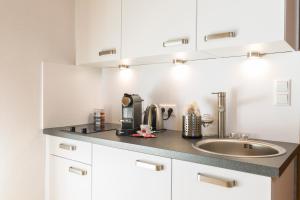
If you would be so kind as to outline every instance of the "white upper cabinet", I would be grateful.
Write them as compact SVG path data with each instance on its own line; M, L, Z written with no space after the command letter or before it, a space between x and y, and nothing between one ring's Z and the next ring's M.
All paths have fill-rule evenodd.
M229 0L198 0L197 39L197 49L207 51L217 56L230 56L245 55L247 51L262 51L262 53L267 53L291 51L298 48L297 14L298 13L296 0L249 0L245 1Z
M78 65L82 64L86 64L107 61L118 60L120 59L121 43L121 0L76 0L76 62Z
M195 51L196 47L196 0L123 0L122 7L122 58L133 58L158 55L170 54L180 52Z
M299 6L296 0L247 0L243 1L231 0L76 0L76 64L81 65L88 65L95 64L103 66L111 66L119 64L122 59L129 60L129 64L136 64L140 62L146 64L163 61L169 61L173 58L178 58L195 59L226 57L246 55L250 51L258 51L262 53L272 53L299 50Z

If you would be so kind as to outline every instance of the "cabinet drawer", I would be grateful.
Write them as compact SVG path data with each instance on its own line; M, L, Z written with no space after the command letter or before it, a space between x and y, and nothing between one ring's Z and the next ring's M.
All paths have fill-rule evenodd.
M91 166L78 162L51 155L49 157L49 200L91 200L91 176L92 178L91 170Z
M77 161L88 164L91 164L91 147L92 147L91 143L83 142L75 140L64 138L56 137L52 136L48 136L47 139L48 146L50 154L58 156Z
M209 200L223 199L224 200L241 200L239 199L248 200L271 200L271 186L272 182L271 178L262 176L214 167L177 160L173 160L172 173L173 200L182 200L186 199L193 200L197 200L203 198Z

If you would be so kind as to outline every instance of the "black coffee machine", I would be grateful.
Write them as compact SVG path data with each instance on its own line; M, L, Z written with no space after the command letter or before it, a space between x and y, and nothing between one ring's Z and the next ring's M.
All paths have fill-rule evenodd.
M140 129L140 126L142 122L142 102L143 100L139 95L135 94L129 94L125 93L122 99L122 117L121 124L122 122L122 127L121 129L116 131L117 136L118 135L122 135L127 136L133 134L138 130Z

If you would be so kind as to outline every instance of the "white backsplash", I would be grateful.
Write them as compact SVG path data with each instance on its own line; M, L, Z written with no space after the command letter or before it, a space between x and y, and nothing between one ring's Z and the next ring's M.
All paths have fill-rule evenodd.
M246 133L255 138L293 142L299 142L300 120L300 52L289 53L270 55L258 60L249 60L244 57L216 59L199 61L188 62L186 65L176 66L172 64L161 64L131 67L129 70L109 69L104 69L102 76L102 87L101 92L107 114L107 120L114 122L119 122L121 115L121 108L120 99L124 93L138 93L144 100L143 104L144 108L150 103L176 104L177 110L176 117L165 123L165 128L172 129L181 130L181 117L184 112L185 106L193 101L198 102L202 114L208 113L213 115L214 119L217 120L217 112L216 108L217 96L210 93L214 92L223 91L227 92L227 132L229 133L233 131L237 132ZM292 79L292 105L289 107L279 107L273 105L273 81L279 79ZM217 133L217 123L214 123L211 127L203 130L204 134L211 135Z

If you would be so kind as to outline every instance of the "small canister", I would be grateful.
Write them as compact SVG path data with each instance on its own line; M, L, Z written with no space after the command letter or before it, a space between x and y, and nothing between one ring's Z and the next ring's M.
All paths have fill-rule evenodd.
M104 109L96 109L94 113L94 123L96 127L99 127L104 125L105 121L105 114Z
M198 116L194 114L188 114L183 116L183 126L182 137L187 138L202 138L202 133L201 124L202 126L201 116Z

